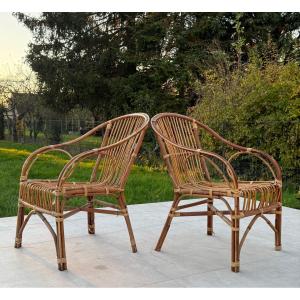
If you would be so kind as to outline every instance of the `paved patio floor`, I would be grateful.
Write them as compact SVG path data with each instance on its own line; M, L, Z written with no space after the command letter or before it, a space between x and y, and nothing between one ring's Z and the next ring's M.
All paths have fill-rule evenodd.
M300 211L288 208L283 208L283 251L274 251L274 234L264 221L259 219L248 236L241 253L241 273L231 273L230 268L230 229L219 217L214 218L214 236L206 236L206 217L182 217L174 219L162 250L160 253L153 251L171 204L170 202L128 206L138 249L137 253L131 253L128 235L123 217L104 215L96 215L96 235L87 234L86 215L82 212L65 221L66 246L68 265L68 270L63 272L57 271L55 248L51 235L38 217L33 216L26 228L23 237L23 247L19 249L13 248L16 217L4 218L0 219L0 287L300 287ZM242 223L243 230L248 225L245 219Z

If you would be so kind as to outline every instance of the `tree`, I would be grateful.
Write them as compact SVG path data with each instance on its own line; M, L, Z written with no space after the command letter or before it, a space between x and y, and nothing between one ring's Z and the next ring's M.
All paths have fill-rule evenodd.
M32 94L36 93L36 85L34 75L32 72L25 72L24 70L20 69L17 76L15 75L10 78L2 79L0 82L0 93L1 105L9 126L10 133L13 141L18 141L18 134L17 125L18 121L22 121L25 115L25 111L19 111L18 113L17 107L23 101L24 97L19 97L20 94ZM31 105L35 105L32 102Z
M107 119L116 115L141 110L153 114L162 110L185 112L188 107L194 105L200 97L194 87L195 82L205 80L204 75L207 70L219 64L228 63L228 69L240 67L249 61L249 54L254 46L259 49L262 56L266 46L271 41L275 44L281 60L286 61L296 57L299 52L299 13L90 13L43 13L37 19L21 13L16 14L17 18L33 32L34 40L29 46L27 60L32 68L37 74L41 90L48 103L58 110L65 112L79 105L90 110L96 119Z
M43 130L44 121L49 118L51 113L49 112L49 108L46 107L45 102L42 96L39 93L25 92L21 93L13 93L12 96L13 101L15 104L15 109L22 118L26 126L29 131L29 136L32 142L36 142L38 134Z

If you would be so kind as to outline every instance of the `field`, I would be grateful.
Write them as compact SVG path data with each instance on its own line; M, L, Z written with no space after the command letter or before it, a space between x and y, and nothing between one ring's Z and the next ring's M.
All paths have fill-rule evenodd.
M11 216L16 215L17 210L18 188L19 178L23 162L30 153L35 150L37 146L26 144L21 144L4 141L0 141L0 217ZM126 188L126 193L127 203L131 204L155 202L172 200L172 187L171 182L165 170L160 170L142 166L134 166L127 183ZM41 157L35 164L31 173L31 178L56 178L66 161L62 156L50 153ZM296 198L296 193L290 189L285 189L283 200L285 206L287 206L300 209L300 200ZM87 180L90 174L90 165L84 162L75 173L73 179L83 180ZM78 200L74 200L75 204L82 201Z

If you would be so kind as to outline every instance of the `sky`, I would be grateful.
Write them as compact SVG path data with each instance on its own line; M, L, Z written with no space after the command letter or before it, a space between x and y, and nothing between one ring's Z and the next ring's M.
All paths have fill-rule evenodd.
M28 44L32 39L32 35L30 31L11 14L13 13L8 13L0 12L0 79L15 77L20 69L21 68L25 70L30 68L25 64L25 58L26 52L28 48Z

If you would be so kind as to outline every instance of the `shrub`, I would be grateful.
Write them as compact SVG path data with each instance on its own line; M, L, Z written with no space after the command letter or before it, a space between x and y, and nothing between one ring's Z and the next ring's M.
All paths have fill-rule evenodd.
M193 116L222 134L226 138L241 145L258 148L271 154L279 161L285 176L291 178L299 173L300 165L300 141L299 137L300 127L300 66L294 62L290 62L284 65L273 61L262 65L257 62L250 62L244 70L235 70L230 75L224 76L218 72L210 71L205 74L206 82L197 86L201 99L191 112ZM210 143L211 150L215 150L217 146Z
M61 121L59 120L49 120L46 124L46 126L44 132L45 135L47 139L48 143L53 144L57 144L61 142L61 132L62 134L61 127Z

